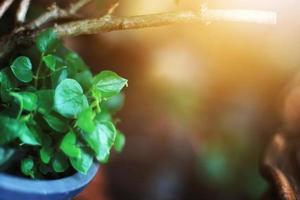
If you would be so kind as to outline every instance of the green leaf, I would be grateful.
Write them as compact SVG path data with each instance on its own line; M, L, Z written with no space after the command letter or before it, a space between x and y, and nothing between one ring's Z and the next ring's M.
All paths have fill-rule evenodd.
M0 123L1 131L0 136L1 134L0 140L0 144L5 144L10 142L14 140L19 137L21 141L25 144L32 145L40 145L38 138L38 136L31 132L28 128L24 122L18 121L18 120L2 116L0 116Z
M92 82L93 78L92 74L89 70L85 70L81 72L76 74L74 77L75 80L79 82L79 83L83 88L86 92L87 91L92 87Z
M68 156L71 157L80 158L81 154L81 150L78 146L77 148L77 140L76 136L74 132L71 131L65 135L60 145L60 149Z
M55 155L54 159L53 157L52 166L53 170L58 173L62 173L62 172L66 171L69 166L69 165L67 157L60 152L57 152Z
M38 112L42 113L43 114L47 114L51 112L53 108L54 102L54 91L52 90L40 90L36 92L37 98L38 96L38 101L37 108Z
M86 140L89 145L94 151L96 153L96 157L98 161L102 162L106 162L110 153L110 149L111 149L115 141L116 135L116 130L114 126L111 122L99 122L96 127L95 131L91 133L85 133L83 138Z
M63 66L63 62L62 59L54 55L50 54L46 56L43 56L43 61L48 68L52 71L54 71L59 67Z
M94 89L99 91L101 93L102 97L107 98L111 97L119 93L126 84L127 86L127 80L121 77L115 73L111 71L103 71L95 77L93 82L94 88Z
M87 174L88 170L89 170L93 163L93 159L92 155L87 152L83 150L82 149L81 157L79 158L73 158L75 157L70 158L71 165L72 165L74 169L75 169L79 172L83 174Z
M76 53L72 51L69 51L65 57L65 59L64 59L68 67L75 70L75 72L86 70L89 68L87 66L80 56Z
M88 102L86 97L83 93L83 91L80 85L76 80L70 79L65 79L58 85L55 91L54 101L54 105L57 112L61 114L63 116L69 118L74 118L86 108L88 107Z
M15 119L10 118L2 116L0 116L0 125L1 129L0 136L0 144L5 144L10 142L14 140L19 137L19 136L25 132L29 131L27 127L21 122Z
M55 149L51 146L52 144L52 140L50 136L48 135L43 135L42 142L43 140L42 145L42 147L39 152L40 156L40 158L44 164L49 164L50 161L53 156L54 150Z
M26 123L22 123L21 128L21 133L19 137L22 142L22 143L30 145L34 145L34 146L42 144L40 142L40 140L39 136L37 132L34 128L30 128L30 129L24 124Z
M92 108L87 108L89 109L86 109L79 114L76 123L76 125L84 131L90 133L92 133L96 128L95 121L94 123L95 114Z
M66 133L68 130L68 125L65 120L61 117L49 114L44 116L43 117L49 126L54 130L60 133Z
M101 112L96 115L95 120L99 122L104 122L111 121L113 120L111 115L107 109L102 109Z
M27 83L32 81L33 77L32 69L32 65L30 60L29 58L24 56L19 56L21 57L17 57L11 65L10 67L13 73L16 77L16 78L22 82L23 82Z
M36 46L38 50L42 53L44 53L50 51L55 45L58 41L57 35L56 34L53 28L51 28L42 32L37 36L36 41Z
M12 158L15 153L15 150L11 148L0 147L0 166L1 166L7 162Z
M36 94L29 92L20 92L18 93L14 92L9 93L16 98L17 98L21 105L22 105L22 109L29 111L33 111L36 110L37 106L37 104L38 98Z
M106 101L103 101L103 104L100 106L105 106L108 110L112 112L116 112L120 110L123 107L125 98L124 94L120 93L121 94L118 94L110 98Z
M48 164L50 161L53 155L53 149L52 149L49 147L43 147L42 149L41 147L39 154L40 152L40 157L43 163Z
M117 133L114 145L114 149L118 152L121 152L123 149L125 145L126 140L124 134L122 134L119 130L118 133Z
M9 102L12 98L9 93L10 93L10 90L15 87L16 84L15 83L14 78L12 74L8 68L1 70L2 77L1 88L1 97L2 101L7 102Z
M52 85L54 88L58 86L57 85L63 81L64 80L68 78L69 74L67 69L63 68L54 72L53 73L51 76L51 79Z
M37 102L38 98L36 94L29 92L21 92L17 94L21 95L23 102L23 108L28 111L34 111L37 107Z
M32 176L30 177L34 178L34 162L32 158L30 157L26 158L21 161L21 170L23 174L27 176Z

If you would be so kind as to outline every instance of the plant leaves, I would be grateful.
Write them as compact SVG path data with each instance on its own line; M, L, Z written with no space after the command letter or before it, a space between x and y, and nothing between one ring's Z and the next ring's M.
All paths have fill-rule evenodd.
M94 123L95 114L92 109L93 108L90 108L86 109L79 114L76 123L76 125L84 131L90 133L92 133L96 128L95 121Z
M78 146L77 148L77 141L76 134L73 132L71 131L65 135L60 145L60 149L68 156L71 157L80 158L81 154L81 150Z
M14 92L9 93L16 98L17 98L21 105L22 105L22 109L29 111L33 111L37 108L37 104L38 98L36 94L29 92L20 92L18 93Z
M33 128L29 128L24 124L26 123L22 123L21 128L21 133L19 137L22 142L22 143L30 145L41 145L41 142L37 131Z
M32 158L33 157L29 157L24 159L21 161L21 169L22 173L33 178L34 178L34 162Z
M99 91L101 93L102 97L107 98L111 97L119 93L126 84L127 86L127 80L121 77L114 72L110 71L103 71L95 77L93 82L94 88L95 89Z
M83 93L83 91L80 85L76 80L70 79L65 79L58 85L55 91L54 101L54 105L57 112L61 114L63 116L69 118L74 118L86 108L88 107L88 102L86 97Z
M64 80L68 78L69 74L67 69L63 68L54 72L53 73L51 77L52 86L55 88L60 83Z
M38 99L37 108L38 112L42 113L43 114L47 114L51 112L53 108L54 102L54 91L52 90L40 90L36 92L36 94Z
M12 98L9 93L10 93L10 90L15 87L14 77L13 76L9 70L8 68L1 70L2 77L1 86L1 97L2 101L7 102L9 102Z
M36 41L36 46L38 50L42 53L49 52L55 45L58 41L57 35L56 34L53 28L51 28L42 32L37 36Z
M42 149L41 147L39 154L40 152L40 157L43 163L48 164L50 161L52 157L53 153L53 149L49 147L43 147Z
M65 120L61 117L56 116L54 115L48 114L44 116L43 117L49 126L54 130L60 133L66 133L68 130L68 125Z
M79 82L79 83L83 88L86 92L87 91L92 87L92 82L93 78L92 74L89 70L85 70L81 72L76 74L74 77L75 80Z
M65 59L64 59L68 67L72 69L76 72L87 70L88 68L87 66L80 56L75 52L68 50L70 51L66 54Z
M110 112L114 112L113 113L118 111L123 107L125 98L124 94L120 93L121 94L118 94L110 98L106 101L103 101L101 105L101 107L105 106Z
M89 153L84 150L82 150L81 157L79 158L73 158L75 157L70 158L71 165L72 165L74 169L75 169L79 172L83 174L87 174L88 170L89 170L93 163L93 156Z
M118 152L120 152L118 153L122 152L123 149L125 145L126 141L124 134L123 134L119 131L118 130L116 137L114 145L114 149Z
M43 135L42 142L42 147L39 152L40 156L40 158L44 164L48 164L53 156L54 150L54 148L50 145L52 145L52 141L51 137L47 135Z
M32 65L30 60L28 57L24 56L19 56L21 57L17 57L11 65L10 67L13 73L16 77L16 78L22 82L27 83L32 81L33 77L32 69Z
M0 117L0 125L1 129L0 138L0 144L5 144L10 142L14 140L20 136L22 134L29 131L27 127L21 122L15 119L7 117L1 116Z
M54 55L50 54L46 56L43 56L43 61L48 68L52 71L54 71L59 67L63 66L63 62L62 59Z
M66 156L62 153L61 152L57 152L54 157L52 163L52 167L54 171L58 173L62 173L62 172L66 171L69 166L68 160Z
M106 162L110 153L110 149L111 149L115 141L116 135L116 130L114 126L111 122L100 122L98 123L97 124L96 129L94 132L90 133L85 133L83 137L94 151L96 153L96 157L98 161L102 162Z
M1 166L10 160L15 153L15 150L11 148L0 147L0 166Z

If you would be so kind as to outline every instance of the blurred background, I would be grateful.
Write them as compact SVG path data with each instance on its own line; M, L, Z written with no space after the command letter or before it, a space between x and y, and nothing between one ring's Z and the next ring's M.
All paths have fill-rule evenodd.
M119 127L127 136L127 143L122 154L113 153L108 165L103 165L97 177L85 192L79 196L77 200L117 200L121 199L138 200L231 199L260 199L268 189L268 185L259 173L260 161L264 149L272 135L282 126L281 113L286 89L291 83L300 66L300 21L299 12L300 2L296 0L174 0L122 0L115 14L125 16L172 11L199 9L202 3L206 3L209 8L236 9L259 9L276 11L278 15L277 26L223 22L207 24L196 23L140 30L121 31L89 36L82 36L66 40L67 45L78 52L86 61L95 73L105 69L113 70L129 80L129 86L125 91L125 100L123 108L117 116L121 119ZM83 9L83 16L101 16L116 1L108 0L97 0Z

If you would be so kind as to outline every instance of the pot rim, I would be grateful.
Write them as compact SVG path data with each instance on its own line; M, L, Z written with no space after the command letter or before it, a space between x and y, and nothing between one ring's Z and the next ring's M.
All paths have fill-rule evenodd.
M97 172L99 168L99 164L94 162L86 175L79 173L74 174L74 175L58 179L50 180L34 180L16 176L10 175L4 173L0 173L0 188L12 191L16 191L21 193L42 194L40 195L51 194L66 193L74 191L79 190L85 186L93 179Z

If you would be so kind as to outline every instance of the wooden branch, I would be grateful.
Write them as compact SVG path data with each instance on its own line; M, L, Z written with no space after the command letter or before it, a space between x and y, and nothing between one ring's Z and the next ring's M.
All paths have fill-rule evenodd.
M26 29L35 30L33 29L39 28L43 25L49 22L54 20L66 18L74 16L80 8L81 8L90 2L92 0L79 0L75 3L70 5L71 6L67 9L63 9L59 7L54 3L49 9L49 11L43 14L39 17L27 25L26 24Z
M14 1L15 0L3 0L3 2L0 6L0 18L1 18L11 5Z
M76 14L78 11L79 10L90 2L92 1L90 0L79 0L77 3L73 4L72 3L68 11L71 15L72 15Z
M216 21L226 21L271 24L276 24L276 13L268 11L246 10L221 10L202 8L198 11L192 11L143 15L127 17L118 17L110 15L109 11L107 15L99 18L75 21L53 26L56 32L58 37L61 38L69 36L75 36L85 34L94 34L102 32L116 31L121 30L138 29L150 27L155 27L180 23L199 22L207 24ZM6 55L10 53L18 46L27 46L33 43L36 34L41 31L40 27L50 21L61 18L68 17L76 12L81 7L87 4L91 0L80 0L75 4L71 5L68 10L63 10L55 5L47 12L29 24L16 30L11 34L0 39L0 62L4 59Z
M75 36L85 34L95 34L101 32L107 32L112 31L134 29L138 29L150 27L155 27L181 23L195 22L210 23L216 21L223 21L244 22L253 23L276 24L276 13L268 11L246 10L230 10L210 9L202 8L200 11L196 12L189 11L185 12L164 13L156 14L144 15L128 17L118 17L109 15L96 19L90 19L71 22L55 26L56 33L60 37L71 36Z
M23 24L25 22L26 16L27 13L30 5L31 0L22 0L20 4L16 15L16 19L17 23Z
M119 2L117 2L113 4L108 10L106 14L107 15L112 15L119 6L120 5Z

